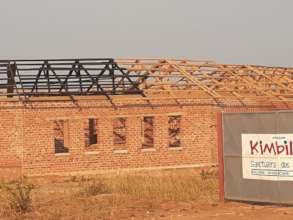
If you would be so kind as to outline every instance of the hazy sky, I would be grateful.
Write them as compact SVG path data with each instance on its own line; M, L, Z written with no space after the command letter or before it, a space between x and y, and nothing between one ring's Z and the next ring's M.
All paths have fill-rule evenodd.
M0 0L0 59L15 58L63 58L86 57L100 57L177 58L212 59L218 62L233 63L247 63L271 65L282 65L293 66L293 0L103 0Z

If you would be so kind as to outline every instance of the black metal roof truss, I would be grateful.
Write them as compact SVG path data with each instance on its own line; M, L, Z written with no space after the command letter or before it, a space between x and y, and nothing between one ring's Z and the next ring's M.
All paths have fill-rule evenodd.
M104 95L109 98L110 95L131 94L143 94L139 88L137 82L139 76L133 75L129 75L127 69L124 69L118 66L114 59L62 59L40 60L5 60L0 61L0 95L9 97L18 96L23 97L26 99L33 96L62 96L85 95Z

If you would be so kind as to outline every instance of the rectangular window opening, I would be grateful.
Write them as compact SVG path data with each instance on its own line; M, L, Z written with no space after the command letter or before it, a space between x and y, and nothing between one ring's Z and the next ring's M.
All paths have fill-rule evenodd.
M126 143L126 118L115 118L113 122L113 131L114 145L125 145Z
M85 146L88 147L92 145L98 144L97 143L97 119L89 119L86 121L85 130Z
M66 140L68 133L66 129L67 129L67 124L68 122L64 120L56 120L53 122L54 140L54 144L55 152L56 154L63 153L68 153L70 148L66 147Z
M180 136L180 128L181 116L169 116L168 121L169 128L168 129L169 139L168 137L169 143L169 147L172 148L180 147L181 143Z
M143 139L142 148L144 149L153 148L154 146L154 117L149 116L147 117L143 117L142 124L142 135Z

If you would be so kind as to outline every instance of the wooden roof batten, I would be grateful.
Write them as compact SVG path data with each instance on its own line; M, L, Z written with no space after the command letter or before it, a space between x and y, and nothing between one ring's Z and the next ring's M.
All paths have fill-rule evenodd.
M190 73L183 68L173 63L171 62L173 61L166 60L166 62L170 64L172 66L177 70L186 78L192 83L196 84L197 86L203 90L208 94L214 98L220 98L220 96L216 91L212 90L206 86L206 85L202 83L194 77L190 75Z
M277 67L242 65L219 64L212 61L194 60L176 60L160 59L156 60L152 59L146 59L136 60L136 63L140 62L140 70L135 65L129 66L134 63L131 59L121 59L116 62L125 67L130 71L147 71L150 73L145 81L157 77L167 77L172 78L175 74L182 75L182 79L184 78L185 85L173 83L172 88L173 94L182 89L186 91L194 91L193 95L199 94L199 90L204 91L206 95L205 99L210 99L219 100L225 105L229 105L230 102L238 102L238 105L247 106L251 103L264 103L269 106L276 107L278 103L284 105L293 104L293 68L287 67ZM280 75L286 75L286 81L290 81L291 88L282 82L278 82L274 77L261 72L259 69L269 70L273 69ZM169 64L169 76L159 74L164 71L161 67L162 60ZM272 82L279 87L282 91L271 88ZM145 90L148 91L152 91L153 85L149 84ZM164 90L157 89L156 93L164 94ZM204 69L214 69L209 72ZM219 101L215 103L219 106ZM249 71L254 73L250 75ZM149 83L145 82L146 86ZM261 77L261 80L257 79Z
M171 59L124 59L102 58L91 58L87 59L58 59L36 60L0 60L0 97L8 98L18 97L20 101L25 102L36 101L35 97L39 98L63 96L67 96L74 100L82 96L104 95L114 107L119 100L120 95L126 96L122 99L139 99L144 100L151 105L154 100L175 100L178 105L188 100L195 100L199 103L211 103L218 106L241 106L262 105L276 107L281 104L287 108L293 105L293 68L287 67L273 67L250 65L219 64L209 60Z
M275 98L283 100L282 99L282 98L277 95L275 95L271 92L268 92L264 90L264 89L260 87L257 82L251 79L246 78L241 76L232 68L228 66L222 65L218 65L220 69L221 69L226 72L231 74L239 79L239 81L243 81L250 89L252 87L257 94L263 94L270 98L268 99L270 100L274 100ZM237 95L240 99L245 98L242 96L237 93ZM234 94L236 94L236 91L233 91ZM272 103L271 101L272 105L275 105Z

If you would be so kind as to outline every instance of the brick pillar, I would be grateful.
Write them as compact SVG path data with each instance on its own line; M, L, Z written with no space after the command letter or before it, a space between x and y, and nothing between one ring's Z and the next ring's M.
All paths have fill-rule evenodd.
M98 127L97 131L98 143L98 149L101 153L105 153L108 154L113 152L113 127L112 118L106 117L102 117L98 119Z
M137 116L138 117L128 117L127 120L127 147L129 154L134 153L134 154L140 151L142 142L141 133L141 117Z
M166 151L168 147L168 117L166 116L157 116L155 117L154 126L154 145L157 151Z
M69 130L68 128L69 134L69 153L73 155L82 155L84 152L85 145L84 138L84 119L76 119L72 120L68 120Z

